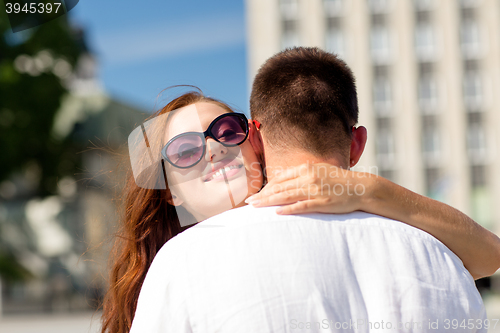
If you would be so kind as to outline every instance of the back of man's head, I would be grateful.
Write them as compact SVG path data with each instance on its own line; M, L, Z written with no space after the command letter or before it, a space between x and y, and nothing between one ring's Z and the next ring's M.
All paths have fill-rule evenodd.
M251 118L258 121L262 124L262 131L264 139L269 147L276 153L280 151L304 151L321 158L328 158L340 155L344 158L349 158L349 151L351 140L351 127L358 122L358 104L354 76L344 61L332 54L316 48L295 47L281 52L268 59L259 70L254 81L250 100Z

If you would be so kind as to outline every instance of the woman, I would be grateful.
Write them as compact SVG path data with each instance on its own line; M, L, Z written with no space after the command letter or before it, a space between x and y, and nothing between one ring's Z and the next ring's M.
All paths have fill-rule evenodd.
M162 147L154 153L161 154L162 168L151 173L155 179L148 184L161 184L160 178L164 183L160 189L138 187L136 182L144 186L138 173L134 171L135 178L131 176L125 188L125 211L122 242L115 247L116 258L111 275L110 287L104 305L102 332L129 332L140 290L148 269L156 254L165 242L189 227L192 223L181 224L176 207L183 207L196 222L232 208L244 205L245 198L250 198L253 205L286 204L281 213L316 212L350 212L358 209L403 221L429 232L441 240L459 255L474 276L476 271L492 274L491 270L498 268L499 248L498 238L452 208L411 192L379 177L356 177L357 173L350 172L333 179L321 177L318 167L336 168L330 165L303 166L276 177L257 195L264 181L261 169L255 167L260 162L252 147L258 129L249 121L248 125L225 104L204 96L199 92L189 92L175 99L169 103L153 117L167 115L148 130L142 130L147 143L144 147ZM326 196L320 193L306 198L298 192L290 191L286 193L272 190L275 185L295 181L295 187L316 183L322 179L331 184L352 182L365 186L366 192L361 196ZM306 168L309 172L306 177L297 176L295 171ZM460 250L468 242L472 242L465 252ZM487 253L488 260L480 262ZM433 214L440 219L432 219Z

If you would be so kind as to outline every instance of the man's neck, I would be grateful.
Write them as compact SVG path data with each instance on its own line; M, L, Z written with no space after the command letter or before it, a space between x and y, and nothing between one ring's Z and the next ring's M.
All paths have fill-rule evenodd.
M268 154L267 151L265 155L266 167L266 172L267 180L270 181L276 174L276 172L282 172L288 169L296 167L305 164L328 163L335 166L341 167L347 169L348 167L341 158L337 157L325 158L321 158L313 155L307 152L299 151L292 152L288 152L285 154L277 154L271 151L270 150Z

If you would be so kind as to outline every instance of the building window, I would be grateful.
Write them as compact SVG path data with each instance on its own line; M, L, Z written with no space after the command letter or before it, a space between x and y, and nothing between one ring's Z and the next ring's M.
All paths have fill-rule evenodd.
M298 22L298 15L299 9L297 0L280 0L280 9L282 24L281 47L283 49L288 48L299 45Z
M379 174L379 176L380 176L389 180L393 182L395 182L395 171L393 170L381 170Z
M470 175L471 179L471 186L474 188L484 186L486 186L486 167L483 165L474 165L470 167L471 173Z
M416 55L419 60L423 62L428 61L434 61L437 56L437 51L436 32L431 24L426 23L416 25L415 34L415 49Z
M344 59L345 57L345 44L343 32L339 29L338 28L335 28L327 30L326 34L325 47L327 51L333 53L337 54L340 58Z
M485 132L483 126L480 124L473 124L468 127L467 132L467 148L469 160L471 165L477 165L484 164L487 159L487 145Z
M381 117L390 116L393 114L392 101L392 94L390 81L385 77L376 78L373 84L373 100L374 110L377 115Z
M323 6L325 14L329 17L338 16L342 15L345 9L344 7L345 5L344 0L323 0Z
M471 217L478 223L484 227L491 230L495 229L495 221L493 217L493 213L494 203L492 194L486 183L486 171L484 166L472 167L471 174L472 189L470 194L471 210Z
M475 7L479 4L480 0L460 0L460 4L462 8L471 8Z
M298 14L299 10L298 5L298 1L296 0L280 0L280 11L282 20L294 20L298 18Z
M422 138L422 148L423 158L426 166L431 167L436 167L440 165L441 157L441 143L439 129L435 126L429 126L424 128Z
M380 14L387 13L389 12L391 8L392 2L391 0L367 0L369 8L372 14Z
M441 176L441 174L440 169L436 168L426 168L425 171L425 180L427 192L427 196L432 197L430 198L441 199L439 196L439 183Z
M294 47L299 45L299 39L297 25L297 21L291 20L289 21L283 21L282 27L281 46L282 49Z
M375 64L385 64L389 63L391 57L391 53L390 36L388 29L383 26L374 26L370 33L370 46L372 59Z
M421 11L425 11L433 9L433 8L435 4L436 0L414 0L414 5L416 10Z
M480 75L476 72L469 72L465 74L463 84L463 89L464 101L467 108L469 112L480 111L482 107L483 103L483 88L482 81Z
M479 26L475 20L468 19L468 20L462 22L460 29L460 36L461 50L463 55L465 59L472 59L480 57L481 51L480 29Z
M392 133L387 129L379 129L377 134L376 147L377 148L376 153L377 163L381 169L394 169L395 158L395 154L394 139Z
M418 100L420 109L422 114L435 114L438 109L438 90L437 85L435 80L432 76L426 75L428 76L421 77L418 84Z

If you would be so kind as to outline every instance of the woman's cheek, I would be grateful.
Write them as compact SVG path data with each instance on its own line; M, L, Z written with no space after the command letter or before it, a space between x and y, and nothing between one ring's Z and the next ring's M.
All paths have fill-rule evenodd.
M250 166L249 168L253 176L254 175L258 175L260 178L262 175L262 169L261 164L256 161L252 161L251 163L250 161Z
M263 177L262 170L259 162L252 162L250 165L250 169L248 177L249 180L250 178L250 185L249 183L250 190L254 193L258 192L261 188L263 184Z
M250 195L254 194L258 192L262 186L262 182L263 183L261 179L253 179L250 181L249 190L249 195Z

